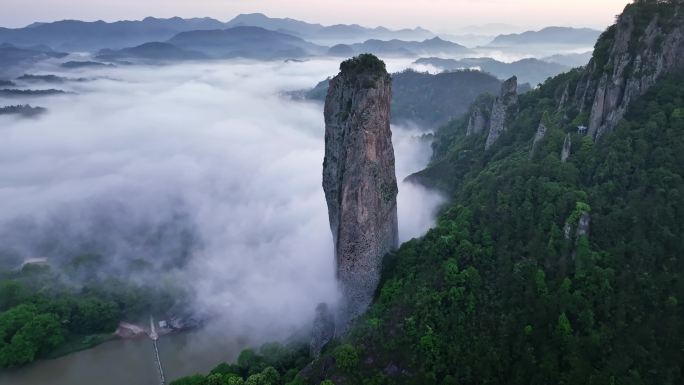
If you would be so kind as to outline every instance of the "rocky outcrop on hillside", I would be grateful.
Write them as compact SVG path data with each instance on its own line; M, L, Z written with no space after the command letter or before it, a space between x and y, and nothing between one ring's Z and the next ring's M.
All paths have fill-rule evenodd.
M588 134L597 139L614 128L623 116L631 102L642 95L664 75L684 68L684 6L680 0L667 2L645 2L630 5L614 25L603 34L597 43L593 57L578 83L575 92L576 101L580 109L590 113Z
M507 130L507 122L512 114L517 113L518 108L517 79L515 76L503 82L501 89L500 95L495 99L490 118L489 133L486 141L485 148L486 149L490 148L498 139L503 132Z
M561 162L563 163L567 162L568 159L570 155L572 145L571 140L571 135L568 133L565 138L564 141L561 153Z
M537 147L539 144L544 138L545 137L548 130L542 119L542 121L540 122L534 137L532 147L530 151L530 156L529 154L530 159L533 157Z
M589 232L590 222L590 215L588 212L584 212L580 217L577 225L575 237L578 239L582 236L588 236Z
M485 128L488 124L488 117L484 114L482 110L477 107L470 116L466 134L467 135L477 134L483 132Z
M323 186L327 202L330 224L333 235L338 279L343 299L338 313L337 332L344 333L350 320L362 314L371 302L380 278L382 259L384 255L398 246L397 206L396 197L398 192L390 125L391 80L382 61L369 53L343 62L340 67L340 73L331 80L325 103L325 158L323 168Z
M318 358L323 348L334 338L335 332L335 321L334 316L327 303L320 303L316 309L316 316L314 320L310 346L310 356L314 358Z
M467 136L481 133L488 129L490 124L490 118L494 97L489 94L483 94L477 98L470 108L470 115L466 132Z

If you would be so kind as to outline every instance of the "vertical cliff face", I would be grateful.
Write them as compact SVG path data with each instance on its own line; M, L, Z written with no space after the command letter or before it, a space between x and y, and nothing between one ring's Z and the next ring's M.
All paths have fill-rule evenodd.
M572 146L571 137L572 136L568 133L565 138L561 152L561 162L563 163L567 162L568 158L569 158Z
M517 82L517 77L514 76L503 83L500 94L494 102L491 113L489 131L485 146L485 149L490 148L498 139L503 132L507 129L506 125L511 115L517 113L518 107Z
M684 5L676 0L669 3L645 2L628 6L615 25L608 29L601 37L597 43L594 54L577 86L575 93L580 109L590 113L588 134L597 139L614 128L625 113L630 103L643 94L662 76L684 67Z
M314 320L310 346L310 356L317 359L324 347L334 338L335 332L335 321L334 316L327 303L320 303L316 309L316 316Z
M470 116L468 125L466 133L467 136L480 133L484 131L484 130L488 125L488 116L483 112L481 108L475 108Z
M395 171L395 162L390 127L391 80L385 69L384 63L372 55L361 55L342 63L339 74L331 80L325 104L325 157L323 171L323 186L328 206L330 224L333 235L338 278L343 298L338 315L338 331L344 331L349 321L362 313L370 303L379 281L383 256L398 246L397 210L396 197L398 192Z
M466 134L467 136L472 135L479 135L489 128L491 112L495 98L487 93L479 96L472 104L469 113L469 119Z
M540 143L545 137L548 130L543 121L543 119L539 124L533 140L533 143L529 154L529 158L532 159L536 150Z

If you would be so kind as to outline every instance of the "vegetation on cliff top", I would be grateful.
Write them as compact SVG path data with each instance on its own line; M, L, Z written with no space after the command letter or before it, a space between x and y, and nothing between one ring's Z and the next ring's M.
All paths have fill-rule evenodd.
M340 71L345 74L349 74L356 75L364 73L380 75L387 75L385 63L373 54L365 53L367 54L362 54L344 61L340 65Z
M414 123L426 128L436 128L465 113L473 102L478 96L486 93L495 94L499 92L501 85L501 81L491 75L479 71L465 70L446 72L435 74L408 69L400 72L391 74L392 80L392 86L391 117L394 124L409 124ZM323 101L326 96L330 79L326 79L316 85L312 90L293 93L297 97Z

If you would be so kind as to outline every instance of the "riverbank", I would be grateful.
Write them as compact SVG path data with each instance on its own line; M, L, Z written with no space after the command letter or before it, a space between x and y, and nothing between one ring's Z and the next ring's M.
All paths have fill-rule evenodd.
M66 342L55 350L51 352L41 359L47 360L54 359L85 350L91 349L103 343L114 340L118 338L114 333L108 333L104 334L82 335L70 336Z
M147 385L159 383L159 375L154 358L154 347L149 337L127 339L113 338L90 349L76 352L52 359L42 359L21 367L9 369L0 369L0 384L25 385L47 384L52 385ZM161 337L158 342L159 355L163 365L165 378L169 382L179 377L200 373L206 373L222 362L234 362L241 350L245 348L250 341L237 335L226 334L223 325L218 324L190 331L177 333Z

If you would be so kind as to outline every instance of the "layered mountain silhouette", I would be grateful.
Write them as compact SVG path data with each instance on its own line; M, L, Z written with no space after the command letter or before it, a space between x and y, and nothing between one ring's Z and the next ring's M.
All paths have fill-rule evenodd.
M29 65L41 60L52 58L62 58L68 55L65 53L57 52L44 45L38 45L27 47L21 47L6 43L0 44L0 75L7 76L9 71L13 68L20 65Z
M547 27L537 31L528 31L517 34L506 34L497 36L489 45L494 46L531 45L542 45L547 44L560 45L558 44L589 46L593 46L602 31L586 28L556 27Z
M326 26L290 19L270 18L262 14L242 14L225 23L211 18L197 18L185 19L178 17L168 19L149 17L142 20L113 22L68 20L46 23L35 23L23 28L0 28L0 42L6 42L21 46L45 44L56 49L67 51L96 51L106 48L117 50L150 42L165 42L181 32L195 31L222 30L238 27L258 27L271 31L292 35L309 40L333 40L358 42L373 38L382 39L397 39L420 40L435 37L433 33L421 28L393 31L383 27L369 28L356 25L342 25Z
M392 84L393 97L391 103L392 123L415 123L427 128L436 128L467 112L470 105L479 95L486 93L493 94L501 88L501 81L489 74L477 71L461 71L432 74L418 72L411 70L407 70L392 74ZM330 78L318 83L315 87L309 90L290 93L296 98L323 101L327 94Z
M510 63L501 62L491 58L467 58L459 60L431 57L417 59L415 64L422 64L431 65L442 70L477 69L491 74L501 79L506 79L516 75L521 83L529 83L532 85L536 85L544 81L548 78L564 72L570 69L570 67L556 63L548 62L532 58L520 60Z
M206 59L208 56L200 52L180 48L172 44L161 42L150 42L134 47L117 50L106 49L99 52L96 58L100 60L113 61L117 61L125 59L138 59L158 61L198 60L201 59Z
M434 38L421 41L407 41L395 39L386 41L375 39L371 39L364 42L349 45L345 44L339 44L331 47L328 53L334 56L349 56L362 53L372 53L376 55L393 56L391 55L402 56L439 55L439 54L452 55L459 55L473 52L466 47L459 44L444 40L438 37Z
M422 40L436 37L433 33L425 29L418 27L411 29L391 30L384 27L369 28L354 24L340 24L328 26L301 21L289 18L272 18L260 13L240 14L225 24L226 27L247 26L253 26L298 36L314 42L336 41L341 42L357 42L372 39L384 39Z
M214 58L228 58L239 57L261 59L296 57L302 57L324 53L326 48L306 41L298 37L257 27L236 27L223 30L201 31L194 31L181 33L171 38L168 42L182 49L189 50L196 50Z

